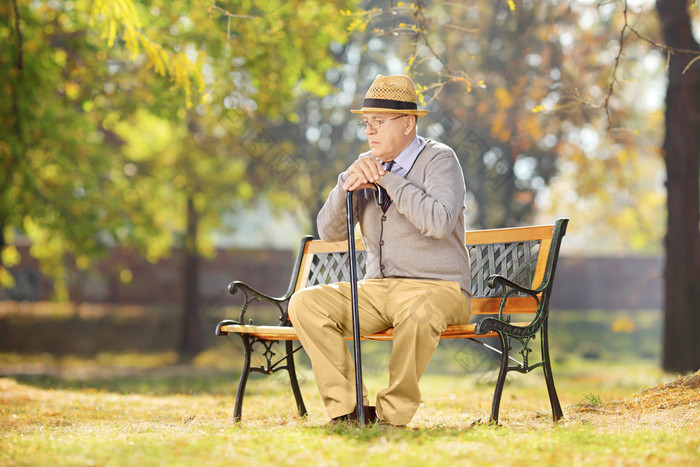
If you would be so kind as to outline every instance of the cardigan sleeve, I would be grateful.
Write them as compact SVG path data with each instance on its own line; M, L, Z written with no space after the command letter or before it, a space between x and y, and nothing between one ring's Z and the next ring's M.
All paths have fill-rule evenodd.
M325 241L330 242L341 241L347 239L347 230L345 200L345 192L342 187L348 176L347 172L343 172L338 177L336 186L330 192L325 203L319 212L317 218L317 226L320 238Z
M380 180L380 184L385 188L399 212L407 218L420 232L427 236L439 239L446 238L452 231L464 208L464 203L466 192L462 170L453 151L447 146L440 144L436 155L424 154L432 158L417 181L412 177L403 178L395 174L388 173Z

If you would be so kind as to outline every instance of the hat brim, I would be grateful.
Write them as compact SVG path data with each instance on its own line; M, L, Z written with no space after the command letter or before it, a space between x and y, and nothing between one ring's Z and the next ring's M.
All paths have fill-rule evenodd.
M377 107L364 107L361 109L355 109L350 112L358 114L367 113L378 113L399 114L414 115L420 117L427 115L429 112L428 110L412 109L392 109Z

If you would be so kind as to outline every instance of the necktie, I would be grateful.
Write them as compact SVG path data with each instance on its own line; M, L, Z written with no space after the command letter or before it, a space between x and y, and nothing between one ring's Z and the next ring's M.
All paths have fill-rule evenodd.
M384 188L380 186L378 186L380 198L380 204L383 212L386 212L392 201L388 194ZM386 163L384 167L387 172L391 172L392 167L396 163L393 160Z

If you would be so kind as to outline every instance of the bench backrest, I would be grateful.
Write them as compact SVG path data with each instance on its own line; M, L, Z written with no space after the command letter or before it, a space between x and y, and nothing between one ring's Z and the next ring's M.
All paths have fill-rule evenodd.
M471 261L472 314L498 314L502 287L491 288L487 286L487 278L494 274L502 275L517 284L529 289L540 289L540 299L548 301L560 246L568 220L560 218L555 224L538 226L470 231L466 232L465 241ZM302 239L295 267L295 274L290 285L290 292L314 285L350 280L347 242L325 242L308 236ZM505 313L532 313L537 311L539 305L530 297L515 296L509 299ZM366 262L366 252L362 240L358 237L355 242L358 278L363 278Z

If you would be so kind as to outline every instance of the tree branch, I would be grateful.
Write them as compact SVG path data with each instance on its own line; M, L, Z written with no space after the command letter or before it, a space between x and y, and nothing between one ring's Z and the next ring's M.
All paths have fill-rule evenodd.
M207 11L210 15L214 12L216 12L223 16L227 17L227 39L230 40L231 36L231 18L240 19L256 19L260 17L248 15L234 14L225 9L220 7L213 1Z
M605 110L608 123L608 130L611 129L612 122L609 103L614 91L614 86L617 81L617 70L618 70L624 46L625 37L625 33L630 27L628 23L628 4L626 0L624 2L623 16L624 18L624 24L620 33L618 54L616 55L610 81L603 105L604 110Z
M466 83L469 93L472 85L478 85L468 75L466 71L461 70L457 71L453 70L445 60L437 53L428 36L428 31L424 12L424 8L422 0L416 0L415 7L413 14L416 24L415 28L417 39L414 43L414 51L409 61L409 65L407 71L411 70L415 64L415 60L418 55L418 44L420 40L428 50L433 59L438 60L444 70L438 71L439 78L438 81L422 88L421 95L425 91L436 90L430 100L436 100L444 86L450 83L460 82ZM454 27L465 32L474 32L463 28ZM455 6L453 3L448 5Z
M17 46L18 54L17 65L19 70L22 70L24 67L23 52L23 39L22 32L20 24L20 18L18 5L17 0L13 0L13 6L15 18L15 27L18 39L18 48Z
M609 86L602 107L605 110L608 122L608 129L611 129L612 124L609 103L613 95L615 83L618 83L617 74L623 51L625 40L625 34L627 30L638 38L648 43L657 49L666 52L667 56L667 67L672 53L682 53L696 55L696 57L690 61L683 71L685 74L696 62L700 61L700 51L696 50L678 48L658 43L644 36L628 23L628 1L624 0L624 7L623 11L624 23L623 27L620 33L619 44L619 50L616 56Z
M24 68L23 49L23 39L18 5L17 0L13 0L13 7L15 19L15 28L17 36L17 66L18 72L15 77L10 79L12 90L12 110L14 114L14 129L21 147L24 143L22 123L20 112L20 97L21 87L19 84L23 78L22 73ZM6 171L3 182L10 180L15 166L22 157L18 150L14 157L10 157L7 167L5 167ZM3 190L6 188L3 185Z

